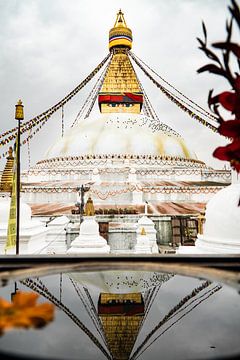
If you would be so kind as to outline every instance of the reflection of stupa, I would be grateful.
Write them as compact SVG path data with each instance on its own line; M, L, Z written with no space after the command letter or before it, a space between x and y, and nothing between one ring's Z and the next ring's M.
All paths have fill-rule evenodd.
M77 272L69 274L60 274L59 285L60 299L56 293L57 278L55 274L51 287L47 286L47 277L29 278L20 282L23 289L30 288L54 304L75 323L81 332L76 349L80 349L82 345L80 340L86 335L93 345L95 349L101 351L100 355L109 360L136 359L144 353L144 358L148 358L149 350L153 343L191 312L201 305L220 290L221 286L210 281L196 280L194 287L190 284L184 291L179 284L179 278L167 273L130 271L100 271L91 273ZM161 286L168 287L170 278L181 290L181 297L174 295L176 303L171 302L171 306L161 308ZM150 315L152 309L157 318L154 320ZM63 283L68 295L64 297ZM74 304L73 297L77 305L74 313ZM172 295L171 285L169 289ZM84 347L87 342L83 341Z
M76 201L77 188L83 184L88 184L99 214L114 214L136 214L143 212L143 203L148 202L149 213L157 216L168 215L164 223L158 224L158 239L164 243L175 242L171 239L172 228L176 227L174 216L199 213L210 198L230 181L230 173L224 170L216 171L206 166L189 147L181 135L159 120L139 80L134 67L136 63L163 93L189 115L214 130L210 114L192 101L188 107L186 97L182 100L172 94L173 89L169 90L165 89L154 76L132 52L132 31L127 27L123 13L119 11L114 25L109 34L109 54L97 68L78 86L61 101L38 117L34 123L45 123L54 112L63 107L103 67L102 72L87 100L88 109L82 108L72 127L58 140L53 139L53 143L43 158L23 176L23 195L26 201L31 204L34 215L70 214ZM91 116L91 111L97 98L100 114ZM177 231L184 236L185 232L180 223ZM108 217L103 221L109 225Z
M101 320L108 347L114 359L124 360L129 358L137 338L144 314L144 305L143 298L141 293L121 294L113 294L101 293L99 297L98 308L98 314Z

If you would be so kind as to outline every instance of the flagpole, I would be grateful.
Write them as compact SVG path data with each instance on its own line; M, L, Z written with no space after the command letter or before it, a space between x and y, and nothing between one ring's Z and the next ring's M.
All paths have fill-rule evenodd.
M17 179L16 204L17 211L16 212L16 255L20 254L19 253L19 241L20 221L20 178L21 174L20 159L20 130L21 122L24 118L23 107L22 102L20 99L17 104L16 106L15 104L16 109L15 114L15 119L18 120L18 127L17 140L18 138L17 145Z

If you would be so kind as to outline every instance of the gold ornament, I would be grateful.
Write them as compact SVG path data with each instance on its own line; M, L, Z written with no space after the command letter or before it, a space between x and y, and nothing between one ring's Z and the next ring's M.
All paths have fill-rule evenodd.
M85 215L88 216L93 216L95 215L95 211L93 201L90 196L89 197L85 206Z

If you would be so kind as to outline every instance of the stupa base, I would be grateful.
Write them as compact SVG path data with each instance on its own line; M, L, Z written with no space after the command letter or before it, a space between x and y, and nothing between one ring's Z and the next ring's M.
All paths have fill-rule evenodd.
M103 247L88 248L86 247L71 247L67 252L67 254L108 254L110 251L110 247L107 245Z

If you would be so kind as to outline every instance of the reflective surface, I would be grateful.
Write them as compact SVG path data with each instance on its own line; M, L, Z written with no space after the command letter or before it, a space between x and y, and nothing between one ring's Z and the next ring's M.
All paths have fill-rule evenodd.
M118 271L87 272L75 272L27 278L17 282L9 281L6 286L0 288L0 297L11 303L17 286L18 293L33 292L40 294L38 303L54 303L55 311L54 319L39 329L33 328L15 328L11 330L5 329L0 336L0 350L11 354L63 359L156 359L160 357L164 359L195 359L214 358L231 354L240 353L240 297L236 290L228 286L194 278L171 274L154 272Z

